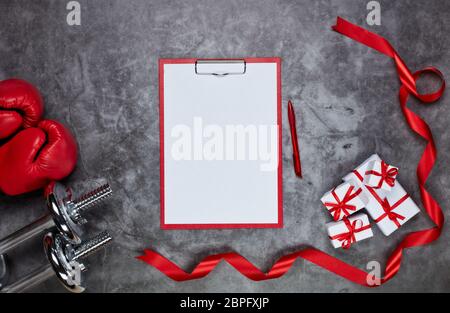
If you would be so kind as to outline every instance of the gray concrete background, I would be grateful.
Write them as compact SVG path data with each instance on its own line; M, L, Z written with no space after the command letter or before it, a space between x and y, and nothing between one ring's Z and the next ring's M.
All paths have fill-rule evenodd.
M278 280L251 282L225 263L205 279L180 283L172 281L153 268L134 259L145 247L153 248L188 270L207 254L236 250L266 271L282 255L311 244L363 269L369 260L384 261L405 233L433 225L423 213L387 239L374 226L375 238L352 246L350 251L333 250L326 236L324 225L330 218L319 202L320 195L339 182L341 177L372 153L377 152L387 161L400 167L399 180L420 204L415 171L424 143L407 128L397 98L399 84L393 63L390 59L329 30L338 15L387 37L413 71L433 64L447 76L450 71L450 2L442 0L380 1L382 9L382 25L369 27L365 23L367 1L255 1L156 1L80 0L82 8L82 26L71 27L66 24L66 1L18 1L0 0L0 78L21 77L37 85L45 98L46 116L66 123L76 135L80 148L80 158L76 171L64 182L71 186L84 187L108 180L115 191L114 198L91 215L98 224L89 226L92 232L106 228L115 236L114 245L90 259L90 270L85 277L89 292L348 292L369 291L304 261L298 261L288 274ZM162 231L159 227L159 183L158 58L163 57L244 57L249 56L282 56L283 114L283 147L284 229ZM387 284L371 291L450 291L450 267L449 232L446 226L438 242L426 247L407 251L399 274ZM410 106L425 117L434 132L439 152L437 165L428 183L429 189L442 206L447 217L450 198L448 194L450 149L448 126L450 103L448 94L437 104L423 106L411 99ZM39 192L14 198L0 196L0 236L4 236L46 212ZM291 164L291 149L285 105L289 98L293 100L297 111L304 179L295 178ZM38 239L13 253L13 277L45 262ZM54 278L32 290L43 292L64 291ZM436 87L431 78L422 88Z

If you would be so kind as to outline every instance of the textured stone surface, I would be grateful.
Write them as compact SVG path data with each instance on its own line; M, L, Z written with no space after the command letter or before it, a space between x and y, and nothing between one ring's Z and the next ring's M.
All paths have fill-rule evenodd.
M207 254L234 250L241 253L263 269L268 269L279 256L308 245L313 245L362 268L372 259L384 264L388 255L406 232L432 226L423 213L387 239L375 228L375 238L356 245L349 251L334 250L326 238L324 224L330 218L318 199L324 192L339 182L342 176L372 153L377 152L390 163L400 166L399 179L415 200L420 199L414 171L425 143L407 128L399 107L397 95L399 85L394 66L390 59L331 31L336 16L340 15L388 38L413 71L433 64L448 76L450 72L449 1L382 1L382 25L369 27L365 23L367 1L260 1L156 1L80 0L82 8L82 26L71 27L66 24L66 1L12 1L0 0L0 79L19 77L29 80L40 88L45 98L47 117L65 122L77 136L80 148L80 161L75 172L65 181L68 185L82 187L108 180L115 191L112 200L92 213L92 219L99 222L89 227L92 232L107 228L114 234L114 244L91 259L86 283L92 292L276 292L332 291L337 292L368 291L304 261L298 261L289 273L280 279L255 283L246 279L225 263L205 279L181 283L171 281L156 270L134 259L146 247L154 248L188 270ZM246 229L236 230L161 231L159 227L159 158L158 83L157 63L159 57L240 57L245 56L280 56L283 60L283 103L292 98L297 109L304 177L301 181L293 173L286 110L283 105L283 142L284 228L269 230ZM446 226L438 242L423 248L406 251L400 273L388 284L372 291L450 291L450 268L449 232ZM425 108L412 99L409 104L430 123L440 152L437 165L428 184L429 189L441 204L447 217L450 198L447 191L450 184L448 117L450 113L450 98L446 94L439 103ZM15 198L0 196L0 237L7 234L44 213L43 201L39 192ZM14 276L44 262L38 239L12 254ZM62 290L55 278L32 290L46 292ZM423 88L436 87L431 83Z

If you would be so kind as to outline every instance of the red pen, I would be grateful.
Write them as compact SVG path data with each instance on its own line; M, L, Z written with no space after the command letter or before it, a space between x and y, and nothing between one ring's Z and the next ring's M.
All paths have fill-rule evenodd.
M288 104L288 116L290 128L291 138L293 150L293 161L295 173L298 176L302 178L302 171L301 167L300 154L298 142L296 126L296 119L294 109L291 101L289 99Z

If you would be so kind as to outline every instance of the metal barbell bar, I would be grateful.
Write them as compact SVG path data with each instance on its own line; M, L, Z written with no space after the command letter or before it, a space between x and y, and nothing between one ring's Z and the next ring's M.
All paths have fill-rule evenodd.
M52 277L56 276L66 289L75 293L82 293L85 289L82 280L82 272L86 271L86 267L80 261L91 255L111 242L112 238L107 231L105 231L90 239L78 245L73 245L63 236L54 230L49 232L44 236L43 243L46 256L48 260L48 264L41 266L24 277L9 285L0 288L0 293L20 293L47 280Z
M0 240L0 255L4 254L46 230L52 227L56 226L62 235L69 241L75 244L80 243L82 232L80 228L86 221L82 216L83 212L97 204L112 194L112 190L108 184L103 185L98 188L87 193L75 200L71 200L71 191L59 183L55 183L51 191L47 197L47 206L49 213L28 225Z

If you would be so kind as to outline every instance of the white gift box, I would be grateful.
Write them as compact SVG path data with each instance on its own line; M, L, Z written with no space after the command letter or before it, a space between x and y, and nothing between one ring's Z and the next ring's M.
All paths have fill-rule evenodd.
M387 193L385 200L379 199L378 200L384 202L379 207L373 208L367 211L385 236L389 236L390 235L414 216L420 212L420 209L403 188L397 180L389 193Z
M376 189L382 189L388 191L390 191L394 185L398 172L398 168L388 164L383 161L373 160L368 165L366 170L364 174L364 181L363 179L364 184L372 187Z
M367 197L362 193L362 189L356 184L351 181L349 182L345 182L334 188L326 193L322 196L321 200L324 205L333 217L334 221L338 221L364 208L367 201Z
M368 211L373 208L374 209L379 208L380 206L379 202L375 199L369 191L366 186L363 182L364 177L363 176L367 169L370 162L375 161L382 161L380 157L376 154L373 154L353 171L346 175L343 179L344 181L349 182L355 184L362 189L362 193L366 196L367 200L365 207ZM379 197L383 199L385 198L386 191L381 189L374 190Z
M344 181L354 181L361 187L368 200L366 205L366 209L372 219L376 221L378 226L384 235L388 236L396 230L419 212L420 210L413 200L409 197L404 189L397 179L394 185L389 192L381 189L375 189L369 186L366 186L363 182L364 179L362 173L366 172L369 165L372 161L382 161L378 155L374 154L365 161L352 172L343 177ZM385 213L392 209L391 213Z
M341 248L348 249L354 243L368 238L373 237L373 234L368 217L365 213L360 213L351 216L340 221L327 223L326 226L327 232L334 248Z

